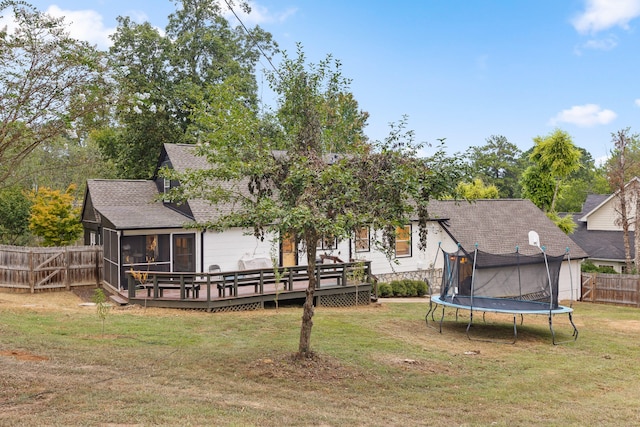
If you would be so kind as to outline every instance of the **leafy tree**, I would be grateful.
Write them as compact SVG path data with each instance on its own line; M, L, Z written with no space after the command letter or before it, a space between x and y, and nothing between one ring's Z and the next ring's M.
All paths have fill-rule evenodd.
M88 178L112 178L116 176L111 164L103 159L95 141L90 137L86 139L84 143L78 140L65 137L58 137L36 148L14 172L14 176L20 179L24 185L33 188L46 187L58 190L65 191L71 184L76 185L79 194L84 194L84 187Z
M147 22L139 24L126 17L118 18L119 26L113 37L114 42L109 54L116 91L115 126L98 132L95 136L104 155L113 162L123 178L148 178L154 171L160 146L165 143L192 142L185 133L190 125L193 106L204 95L211 93L206 87L219 84L234 75L237 93L242 100L255 108L257 104L257 84L254 75L260 52L271 52L275 47L270 34L257 27L248 30L248 35L242 27L233 28L225 18L219 2L215 0L184 0L175 2L179 9L170 15L165 35Z
M581 152L575 147L569 134L559 129L557 129L545 137L538 136L534 138L534 147L531 155L531 159L537 166L540 173L550 175L554 183L552 196L549 211L554 212L556 211L555 207L562 182L573 172L579 169Z
M518 182L522 169L519 160L522 154L515 144L509 142L506 137L499 135L493 135L486 139L486 144L483 146L472 146L466 151L465 155L470 163L470 168L478 179L479 178L489 186L494 186L498 188L500 198L512 198L517 197L520 193L518 186Z
M541 209L546 212L550 211L553 199L553 195L555 186L555 182L549 173L545 172L539 165L535 164L526 168L521 176L522 194L523 197L530 200Z
M31 203L25 194L24 190L18 186L4 188L0 190L0 243L11 245L23 245L28 243L30 237L29 232L29 223Z
M557 211L562 212L580 212L588 194L610 194L609 184L606 179L606 175L603 169L596 167L595 162L591 154L583 148L578 147L582 154L580 160L580 168L569 175L565 183L561 186L560 193L556 206Z
M577 225L573 220L573 218L569 215L562 216L562 217L555 212L547 212L547 216L566 234L572 234L577 226Z
M20 181L14 174L17 166L37 147L61 136L86 130L86 121L94 121L104 107L101 54L86 43L71 38L65 31L65 25L61 19L53 18L34 9L26 3L17 1L2 1L0 5L0 14L10 9L17 26L12 32L6 28L0 31L0 182L7 186Z
M70 244L74 242L81 236L83 229L80 219L80 208L74 207L74 196L75 186L71 185L65 193L45 187L37 190L32 190L29 195L32 205L29 227L33 234L42 238L44 246L62 246Z
M471 183L460 182L456 188L456 195L467 200L488 199L495 199L499 198L499 193L498 188L494 185L486 186L480 178L477 178Z
M294 236L306 249L309 280L303 311L298 352L298 357L310 357L312 353L310 343L314 312L313 299L315 288L316 247L322 236L349 237L358 229L369 226L381 234L378 245L389 257L393 256L396 228L407 223L414 212L420 217L420 242L425 245L428 199L451 193L460 176L456 171L455 160L445 158L442 148L431 158L421 159L416 156L419 145L413 144L413 132L407 130L405 121L392 126L390 134L384 141L365 146L356 138L350 138L349 126L331 127L328 112L333 99L349 98L349 80L342 76L339 63L329 57L317 64L308 64L299 46L296 59L285 58L278 71L270 74L270 85L278 97L277 122L281 129L282 141L274 143L261 134L261 122L252 108L232 93L235 89L231 80L227 80L225 90L220 89L214 94L220 94L213 105L206 103L196 111L194 125L203 143L198 145L198 153L206 157L216 167L178 177L175 172L163 171L167 176L180 179L182 185L173 194L173 198L204 197L213 204L229 202L237 209L213 224L203 224L212 228L243 227L252 228L257 237ZM348 153L330 153L340 132L347 142ZM212 180L235 185L212 185ZM287 150L273 152L274 145Z

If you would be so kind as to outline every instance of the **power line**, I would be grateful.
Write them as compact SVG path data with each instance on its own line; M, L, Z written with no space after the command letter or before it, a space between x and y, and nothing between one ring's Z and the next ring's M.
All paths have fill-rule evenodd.
M277 68L273 64L270 57L266 55L266 54L248 29L240 18L236 13L228 0L224 0L226 4L229 9L233 14L240 24L248 36L253 40L254 44L269 63L275 72L282 78L282 76Z

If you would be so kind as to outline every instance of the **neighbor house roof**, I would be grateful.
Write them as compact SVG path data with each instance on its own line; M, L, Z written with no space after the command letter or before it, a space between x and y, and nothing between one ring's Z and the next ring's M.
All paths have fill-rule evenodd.
M625 258L623 231L591 230L587 230L587 222L575 220L580 216L575 215L574 219L577 224L576 231L569 237L587 252L590 258L597 259L623 262ZM634 239L634 232L629 232L631 255L632 259L634 256L634 249L633 245Z
M93 210L96 218L101 217L117 229L164 228L178 228L194 220L166 206L157 198L159 194L155 181L146 180L110 180L92 179L87 181L87 197L85 197L85 211L89 206Z
M623 262L625 259L623 232L615 230L587 230L587 221L589 214L593 213L611 199L614 195L599 195L589 194L584 202L582 212L573 214L573 218L577 225L575 231L571 234L570 238L586 251L590 258L604 260ZM634 241L634 233L630 232L629 238L631 243ZM631 256L633 259L634 253L633 242L631 245Z
M449 235L467 251L473 251L477 243L479 250L494 253L512 253L516 251L516 246L522 254L530 254L539 253L539 249L529 245L528 234L530 230L536 231L540 238L540 243L544 246L547 253L551 255L563 255L568 247L571 258L587 258L585 251L556 226L544 213L529 200L523 199L488 199L469 202L465 201L431 201L428 206L430 218L439 220Z

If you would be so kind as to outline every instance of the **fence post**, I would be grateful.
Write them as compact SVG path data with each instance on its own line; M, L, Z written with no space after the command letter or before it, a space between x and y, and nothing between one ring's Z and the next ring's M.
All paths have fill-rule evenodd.
M33 250L29 249L28 253L29 275L29 285L31 293L35 293L35 275L33 261Z
M70 253L68 247L65 246L64 249L64 276L65 274L64 281L66 290L71 290L70 281L71 283L69 270L70 268Z

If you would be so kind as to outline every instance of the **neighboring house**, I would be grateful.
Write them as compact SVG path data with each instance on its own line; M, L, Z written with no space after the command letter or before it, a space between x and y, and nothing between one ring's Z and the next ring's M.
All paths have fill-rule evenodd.
M219 232L194 228L197 223L212 221L233 207L227 206L213 206L202 200L191 200L179 206L162 200L163 191L179 184L156 177L151 180L88 180L82 214L86 243L104 245L104 283L118 291L126 289L125 272L132 269L183 272L207 272L212 265L220 266L222 272L242 269L243 261L276 257L280 266L304 264L306 257L302 247L284 236L269 236L263 241L257 240L249 230L231 229ZM318 253L344 261L363 259L372 261L372 273L383 281L399 278L426 279L435 261L435 268L441 268L443 259L438 250L439 246L448 251L456 251L459 245L467 251L473 251L477 244L480 250L497 253L513 253L518 245L522 253L529 254L540 250L528 245L528 230L536 230L547 252L552 255L564 254L569 247L572 263L571 270L565 265L561 273L561 300L570 298L570 276L573 280L574 298L579 295L579 260L586 257L586 253L570 239L529 200L497 199L493 200L479 200L473 203L454 201L431 201L429 213L432 219L428 224L428 244L425 250L418 249L418 225L417 218L398 231L394 260L390 261L375 248L376 232L365 227L347 241L324 240L319 244ZM179 171L209 167L204 159L193 154L193 145L164 144L158 165L173 168Z
M621 273L626 272L625 259L625 253L622 226L619 222L619 215L618 211L619 201L616 193L608 195L588 195L581 213L573 214L573 218L577 225L576 231L569 237L587 252L589 259L594 265L603 267L608 266ZM624 186L628 193L628 217L631 221L629 238L630 240L631 258L634 259L634 228L633 219L635 215L635 200L634 195L640 185L640 180L637 176Z

